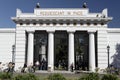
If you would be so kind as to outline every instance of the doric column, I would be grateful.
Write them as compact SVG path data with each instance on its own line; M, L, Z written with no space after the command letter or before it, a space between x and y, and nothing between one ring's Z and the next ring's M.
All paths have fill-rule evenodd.
M95 70L95 40L94 35L95 31L88 31L89 35L89 71L90 71L94 72Z
M53 71L54 69L54 32L50 31L48 33L48 69L49 71Z
M33 64L33 57L34 45L34 31L28 31L28 47L27 60L27 64L28 66L32 64Z
M74 68L74 32L69 32L69 51L67 52L69 52L68 56L69 54L68 61L68 70L70 71L71 70L70 67L72 64Z

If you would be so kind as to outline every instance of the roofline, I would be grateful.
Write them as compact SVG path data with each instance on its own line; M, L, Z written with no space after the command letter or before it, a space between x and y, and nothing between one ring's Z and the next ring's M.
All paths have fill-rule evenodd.
M0 33L15 33L16 29L15 31L15 28L0 28Z
M109 33L120 33L120 28L108 28L107 31Z

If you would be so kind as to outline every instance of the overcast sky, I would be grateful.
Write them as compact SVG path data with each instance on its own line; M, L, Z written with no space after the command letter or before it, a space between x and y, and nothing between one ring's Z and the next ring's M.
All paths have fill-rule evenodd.
M113 17L113 20L109 23L109 27L117 27L115 28L119 27L120 29L120 0L0 0L0 28L13 28L15 27L15 23L11 20L11 17L15 17L16 15L16 9L18 8L22 10L23 12L28 13L33 13L34 7L35 9L36 3L38 3L39 1L41 8L82 8L83 3L86 2L91 13L94 12L92 13L98 12L96 13L101 12L103 12L101 11L105 8L108 8L108 13L110 14L107 14L111 17Z

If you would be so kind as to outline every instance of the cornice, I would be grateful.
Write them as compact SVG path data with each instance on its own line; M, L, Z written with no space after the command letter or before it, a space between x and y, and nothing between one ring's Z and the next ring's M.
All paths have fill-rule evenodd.
M110 17L103 18L99 17L12 17L12 20L16 22L20 22L21 20L21 22L30 21L39 21L43 20L41 21L50 20L48 21L57 20L55 21L64 20L64 21L67 20L71 20L69 21L73 20L74 22L74 20L79 21L93 21L102 22L100 21L106 22L110 21L114 18Z

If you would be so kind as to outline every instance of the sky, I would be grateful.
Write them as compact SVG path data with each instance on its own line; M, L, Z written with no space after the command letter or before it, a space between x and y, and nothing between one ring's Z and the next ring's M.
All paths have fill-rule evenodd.
M113 17L113 19L109 24L108 26L111 28L120 28L120 8L119 10L120 4L120 0L0 0L0 28L15 28L15 24L11 19L11 17L15 17L16 15L16 10L17 8L22 10L22 12L27 13L33 13L35 7L38 2L40 3L40 7L43 8L82 8L83 3L86 2L90 12L93 13L99 13L99 12L101 13L103 9L107 8L108 10L108 15L109 17Z

